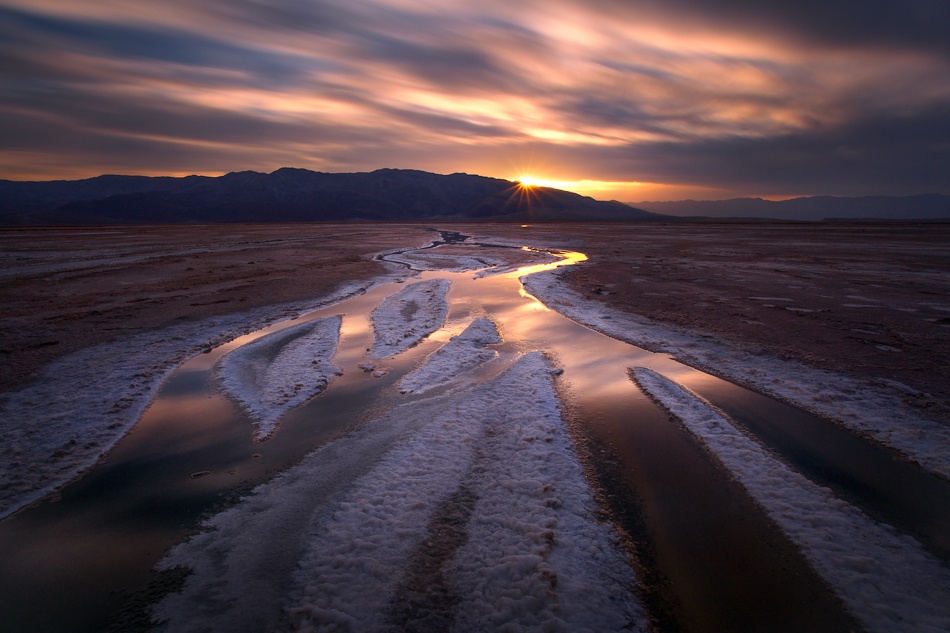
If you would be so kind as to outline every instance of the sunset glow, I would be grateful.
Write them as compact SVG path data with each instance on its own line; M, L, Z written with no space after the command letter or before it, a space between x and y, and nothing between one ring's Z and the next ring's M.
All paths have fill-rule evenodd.
M621 200L684 198L702 192L711 197L891 194L950 191L943 168L950 160L946 121L950 103L950 54L940 25L950 21L950 8L933 6L925 20L909 5L880 5L857 17L839 1L824 4L811 16L779 2L742 8L682 0L671 3L556 0L543 4L489 0L476 6L457 0L432 5L408 0L369 0L359 3L235 3L218 0L120 3L85 0L6 0L0 8L0 52L9 69L0 105L4 143L0 151L0 179L85 178L103 173L212 174L293 166L323 171L369 171L385 166L512 178L512 166L527 160L539 167L521 182Z
M511 178L521 183L524 188L547 187L569 191L597 199L626 201L672 199L679 195L684 195L701 198L721 196L723 192L713 189L693 188L686 186L666 185L655 183L584 180L561 180L540 178L533 176L524 175Z

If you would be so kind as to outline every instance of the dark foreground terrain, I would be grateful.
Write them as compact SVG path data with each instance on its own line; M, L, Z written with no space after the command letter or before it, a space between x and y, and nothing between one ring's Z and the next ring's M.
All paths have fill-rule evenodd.
M591 260L566 272L565 280L579 293L619 309L814 366L860 376L899 381L918 391L913 403L933 417L948 420L950 397L946 368L950 365L950 223L901 224L887 223L780 224L762 223L649 224L452 225L464 234L503 237L534 245L581 250ZM9 229L0 231L0 303L5 307L0 322L0 391L10 391L26 384L42 365L77 349L187 320L232 313L271 304L317 297L344 283L387 272L372 255L386 249L425 243L439 236L425 225L265 225L248 225Z
M419 461L421 454L456 467L445 451L456 450L499 474L510 458L487 459L486 442L416 440L413 423L466 432L489 422L484 439L516 426L511 413L533 423L553 417L530 406L561 401L580 457L574 479L544 475L554 491L580 481L581 461L641 573L641 596L655 631L856 630L853 615L872 631L944 629L948 551L947 396L948 226L940 225L708 223L687 225L329 224L19 229L0 232L4 311L1 321L3 437L10 450L0 489L11 516L0 522L3 596L11 630L98 630L149 630L156 603L164 604L158 619L182 617L170 630L199 629L193 613L161 598L182 588L182 574L154 571L153 565L209 515L232 505L239 512L251 487L298 481L318 487L334 478L314 472L295 479L309 453L339 430L374 417L383 398L406 398L381 425L412 452L412 459L366 460L379 434L345 434L350 459L372 468L397 494L382 494L369 507L396 521L407 480L427 481L444 493L460 482ZM359 323L387 292L407 280L409 263L453 274L451 300L466 315L496 315L510 360L538 367L428 400L394 393L392 385L439 341L428 341L378 373L358 364L372 345ZM345 320L337 357L348 363L331 386L264 443L253 442L244 419L209 377L228 340L279 319L294 332L309 317ZM466 543L497 543L497 531L480 541L464 496L453 495L419 537L426 545L408 568L446 547L436 567L419 567L396 604L424 605L386 617L390 623L453 615L453 605L426 602L436 569L457 572L446 557ZM527 276L524 286L545 304L526 313L514 278L471 279L470 270L489 263L517 267L545 257L519 246L584 251L591 259L558 272ZM181 546L180 560L199 577L188 588L203 612L224 581L215 564L201 572L204 555L231 551L227 531ZM286 555L288 574L298 567L293 538L272 539L272 514L234 523L237 543L257 528L261 570L274 562L269 542ZM223 603L233 605L260 591L241 589L254 575L235 562ZM279 352L269 364L288 377L315 357ZM318 522L337 511L306 494L300 512ZM347 549L364 542L352 529L373 523L355 519L339 532ZM252 494L280 515L282 493ZM540 342L562 366L552 371L534 351ZM263 617L290 597L256 599ZM332 585L375 596L362 579ZM456 518L467 537L440 541ZM428 311L415 302L399 317L425 319ZM265 630L243 618L240 626L212 626L214 630ZM703 398L728 417L709 423ZM285 587L278 564L266 591ZM385 526L376 535L398 535L385 552L407 541ZM543 542L578 543L567 531ZM589 329L665 354L649 354ZM313 460L346 471L348 460ZM511 481L533 481L530 470L511 474ZM721 378L681 366L668 353ZM493 487L482 486L472 498L490 498ZM516 434L530 444L536 434L522 428ZM453 419L429 418L426 405ZM467 400L477 392L497 406Z

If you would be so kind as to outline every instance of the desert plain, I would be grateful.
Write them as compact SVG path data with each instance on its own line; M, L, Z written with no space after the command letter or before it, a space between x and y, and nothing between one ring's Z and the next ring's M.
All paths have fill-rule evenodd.
M584 251L590 260L564 274L564 283L589 300L745 348L839 372L906 384L909 403L950 424L950 226L944 223L740 223L606 224L608 225L514 224L437 226L473 235L490 235L544 247ZM0 304L0 389L6 393L27 384L46 363L79 349L179 323L323 296L341 285L390 272L372 256L387 249L424 244L437 236L429 225L262 225L241 225L9 229L0 230Z
M950 395L946 370L950 356L950 225L938 223L843 223L699 222L622 224L452 224L446 225L298 224L10 229L1 230L0 387L12 457L6 466L13 474L33 468L25 444L35 440L56 476L64 477L101 452L106 460L116 435L129 429L174 367L239 335L366 292L378 281L405 281L415 274L397 262L378 259L380 253L423 247L447 230L474 237L472 241L440 245L436 262L445 267L502 257L510 268L538 262L539 253L516 247L583 252L589 259L562 270L526 278L524 287L549 307L583 325L806 410L889 452L899 461L919 461L931 474L919 475L945 497L948 468L945 446L950 418ZM25 434L10 421L51 409L50 427L84 406L69 398L96 391L115 406L92 416L104 432L89 439L45 446L42 423ZM702 630L705 611L676 604L678 594L647 569L644 597L655 630ZM807 589L795 600L820 600L817 617L828 631L851 626L846 610L820 590L812 597ZM646 370L630 377L670 412L684 397ZM947 564L947 539L924 535L926 546ZM813 583L806 567L789 563L798 590ZM788 560L788 541L765 534L762 542ZM590 468L597 447L580 442L577 450ZM32 490L5 483L5 501ZM718 456L741 479L742 463L728 464L728 452ZM34 500L54 492L33 482ZM571 416L570 389L558 392ZM646 569L655 564L649 552L639 552ZM947 573L927 559L940 583ZM607 510L616 514L619 502L613 499ZM126 422L108 426L109 415ZM937 517L924 532L946 519ZM587 476L598 477L596 464Z

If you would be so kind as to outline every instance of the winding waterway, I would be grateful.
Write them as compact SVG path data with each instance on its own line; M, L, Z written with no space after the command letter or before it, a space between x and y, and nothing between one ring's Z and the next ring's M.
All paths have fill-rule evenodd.
M47 500L0 523L0 542L3 626L10 631L96 631L106 627L133 628L142 619L138 604L160 596L143 593L148 583L164 580L151 570L167 549L194 531L201 518L230 505L249 490L299 462L307 453L380 416L398 404L431 398L444 388L421 395L400 395L395 383L478 316L495 321L505 342L489 346L500 354L470 377L475 383L496 377L527 351L545 350L563 371L556 381L575 442L602 503L624 535L644 588L642 600L661 631L845 631L858 628L849 612L795 546L717 460L686 429L644 394L627 375L631 367L648 367L693 391L733 419L788 464L871 516L915 538L945 565L950 563L950 486L945 482L824 420L684 365L663 354L655 354L605 336L564 317L525 292L518 277L585 259L581 253L562 253L558 262L480 278L470 272L423 271L419 278L449 280L449 314L443 327L417 346L377 364L387 372L379 377L361 368L374 337L369 313L402 284L384 284L343 302L242 337L186 362L169 378L139 423L97 466ZM341 340L332 362L343 370L326 391L283 417L275 434L265 442L254 442L253 421L215 386L214 366L225 354L270 332L332 315L342 315ZM464 235L446 234L426 250L464 242Z

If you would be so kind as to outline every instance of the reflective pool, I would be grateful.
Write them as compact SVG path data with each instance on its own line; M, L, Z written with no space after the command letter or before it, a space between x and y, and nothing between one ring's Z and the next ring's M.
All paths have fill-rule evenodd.
M946 564L950 559L950 486L888 451L812 415L657 354L617 341L568 319L525 292L518 277L585 259L582 253L562 253L560 261L481 278L470 272L425 271L419 279L448 279L449 314L443 327L413 348L377 364L379 376L360 368L374 337L369 313L402 284L385 284L340 303L242 337L185 362L168 380L138 424L97 466L52 497L0 523L0 607L9 630L102 630L124 606L129 611L122 625L135 621L136 601L150 580L162 581L150 571L166 550L195 530L200 519L235 502L245 492L299 462L310 451L404 403L440 394L444 388L420 395L400 395L395 383L480 315L495 321L505 342L490 346L500 354L469 377L476 382L495 377L525 352L543 349L564 372L556 382L578 451L608 513L624 533L645 587L645 604L662 630L719 631L839 631L855 626L848 614L796 549L720 463L676 421L641 392L627 374L630 367L648 367L684 385L720 409L796 469L870 514L912 535ZM227 353L270 332L331 315L342 315L341 338L333 361L342 371L323 393L285 415L275 433L265 442L255 442L251 419L218 388L214 365Z

